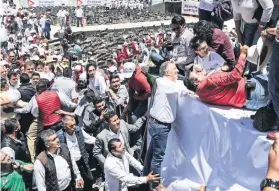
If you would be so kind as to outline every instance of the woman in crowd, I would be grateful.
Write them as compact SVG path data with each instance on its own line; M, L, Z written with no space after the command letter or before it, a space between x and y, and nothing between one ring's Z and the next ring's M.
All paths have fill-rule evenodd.
M235 61L235 57L233 47L230 39L226 33L225 33L221 30L215 27L211 22L205 21L200 21L195 24L193 31L194 31L194 35L201 39L204 39L206 42L211 48L211 49L223 57L227 64L227 70L231 70L233 68Z

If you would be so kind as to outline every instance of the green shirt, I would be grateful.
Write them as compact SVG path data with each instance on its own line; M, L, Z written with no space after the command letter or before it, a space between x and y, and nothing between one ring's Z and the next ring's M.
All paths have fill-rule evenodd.
M10 173L2 173L1 171L0 177L1 175L0 188L3 191L25 191L25 185L21 175L15 170L14 170ZM19 162L21 165L28 164L21 161L16 161Z

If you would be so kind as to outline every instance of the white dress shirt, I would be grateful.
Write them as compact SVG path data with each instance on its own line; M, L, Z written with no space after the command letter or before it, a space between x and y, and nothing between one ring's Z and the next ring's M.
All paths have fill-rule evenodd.
M83 17L83 10L81 9L76 9L75 12L75 16L80 18Z
M108 155L106 159L104 164L105 182L105 187L106 191L128 191L128 185L135 184L143 184L147 182L147 181L146 177L137 177L133 175L133 174L129 172L129 165L133 166L135 169L141 172L143 169L143 167L140 162L139 162L134 158L127 152L125 152L122 157L122 159L120 159L114 156L110 153ZM121 186L121 188L118 187Z
M57 180L58 180L59 191L66 189L69 185L71 180L71 173L70 168L67 162L64 158L59 155L48 153L49 154L53 157L56 169ZM34 164L34 174L36 178L36 183L38 191L46 191L45 178L45 169L41 162L37 159L36 160ZM78 168L75 162L73 162L74 160L72 159L72 163L74 172L77 177L76 180L82 179L81 178L80 173ZM59 150L56 152L58 153L61 151Z
M117 138L121 140L119 141L123 142L121 143L125 145L125 142L121 133L120 128L116 134L112 131L110 130L112 129L109 129L110 133L110 140L114 138Z
M31 112L32 115L37 118L38 116L39 118L39 108L36 99L36 95L32 97L27 106L23 108L17 109L14 110L15 113L27 113ZM58 96L59 96L61 105L62 105L69 108L74 108L78 105L77 104L69 101L67 96L65 94L57 92Z
M77 94L76 93L76 89L75 91L76 84L72 79L65 77L59 77L55 78L53 85L52 86L53 91L54 90L57 90L58 92L65 93L69 98L70 99L72 100L73 99L73 95Z
M66 17L66 15L70 14L65 10L59 10L58 14L57 12L57 17L64 18L62 17Z
M178 82L174 82L169 79L166 77L160 77L156 79L157 86L154 97L152 102L152 98L151 96L151 101L150 116L155 119L161 122L166 123L171 123L175 120L176 114L176 110L177 100L178 96L182 94L182 93L186 93L187 89L183 84L179 84ZM170 97L170 99L167 98Z
M70 151L72 158L76 161L80 160L81 156L81 154L78 143L77 138L75 132L71 135L70 136L67 132L66 135L66 137L67 145ZM85 132L85 131L81 129L83 137L84 137L84 142L88 144L94 144L96 139L95 137L91 136Z

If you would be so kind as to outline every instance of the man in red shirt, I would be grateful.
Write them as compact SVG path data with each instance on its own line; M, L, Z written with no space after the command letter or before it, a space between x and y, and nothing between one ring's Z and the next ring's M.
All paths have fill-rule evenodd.
M133 121L142 116L143 116L147 109L148 99L150 97L151 93L151 87L147 80L146 76L142 71L141 67L137 66L136 67L136 63L128 62L124 64L123 74L124 78L128 78L129 80L128 84L129 88L129 102L126 108L126 110L129 114L129 112L133 113L134 118Z
M243 75L242 76L245 66L248 47L244 45L241 49L241 53L237 63L234 69L230 72L225 72L219 71L214 73L207 76L206 72L198 65L196 65L189 70L186 75L185 84L189 89L194 89L190 87L196 87L196 91L201 101L210 104L231 106L241 108L245 108L249 109L256 110L266 105L268 98L267 81L267 77L262 75L257 75L248 81Z

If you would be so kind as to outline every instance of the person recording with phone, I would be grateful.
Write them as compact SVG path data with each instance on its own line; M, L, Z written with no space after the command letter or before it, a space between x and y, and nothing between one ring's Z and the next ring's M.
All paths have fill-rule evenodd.
M168 58L164 57L161 55L154 53L153 53L149 56L153 63L159 66L164 62L168 60L172 60L175 63L179 70L179 73L183 75L185 70L187 70L187 66L193 63L195 57L195 53L194 50L189 47L191 39L194 37L193 33L188 29L184 17L177 15L172 18L171 22L171 26L173 33L171 40L171 42L167 43L166 48L168 50L168 54L169 54Z

